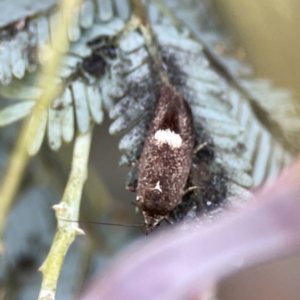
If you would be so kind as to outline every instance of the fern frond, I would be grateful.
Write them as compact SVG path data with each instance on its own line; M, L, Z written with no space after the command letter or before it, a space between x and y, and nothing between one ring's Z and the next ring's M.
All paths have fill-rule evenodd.
M84 69L86 60L92 57L92 49L86 44L96 38L112 38L120 31L124 24L120 19L115 18L111 21L102 25L94 25L91 29L86 31L84 36L77 42L71 45L69 51L63 56L62 63L59 73L56 80L62 85L62 90L57 98L53 100L52 104L44 118L44 122L40 127L39 134L34 142L28 146L28 150L29 154L34 155L39 149L46 132L46 123L49 146L54 150L58 150L62 144L62 140L69 143L74 137L75 121L79 132L84 133L89 129L91 122L101 123L103 119L102 104L107 107L111 107L112 103L105 93L106 89L106 85L109 85L110 76L106 73L105 60L103 70L100 76L93 76ZM36 101L41 94L43 94L43 90L29 83L27 78L24 78L24 83L15 79L9 87L0 87L0 93L6 97L24 99L30 98L31 101ZM30 109L24 110L15 115L15 110L23 104L16 106L10 106L4 109L0 114L1 124L6 125L20 119L30 113ZM22 105L30 106L28 102ZM13 114L14 118L7 117ZM74 119L74 113L76 117L76 122ZM14 89L17 85L18 90Z
M2 45L0 53L0 82L4 85L9 85L13 77L18 78L23 78L26 70L30 72L35 71L38 65L47 59L46 52L48 45L52 45L56 38L55 25L58 20L62 17L57 8L57 4L53 1L48 1L38 2L28 6L21 4L3 3L3 11L7 13L1 20L0 26L1 30L1 41ZM79 11L74 11L67 30L69 42L74 42L79 40L84 30L90 28L96 21L107 22L116 17L126 20L129 16L130 10L129 0L118 1L104 0L86 0L82 2ZM58 50L65 52L68 50L58 44ZM18 9L14 9L17 4Z
M260 122L252 108L251 103L243 91L229 80L220 69L216 68L215 62L207 51L207 45L192 34L187 27L170 14L163 14L167 8L149 4L148 9L148 16L152 24L166 69L172 83L189 103L193 113L198 145L208 142L208 148L213 154L211 165L213 175L211 180L222 180L221 172L227 178L216 193L220 196L215 197L213 185L208 184L207 191L203 193L206 202L204 206L208 208L218 205L227 198L227 203L236 203L237 195L247 195L247 191L252 185L252 179L256 187L265 180L273 176L285 165L291 161L292 156L269 130ZM147 51L146 42L142 43L142 36L137 30L122 37L120 41L120 52L121 62L114 67L118 80L111 90L111 94L118 102L110 112L110 117L116 119L110 127L111 134L123 133L126 129L131 129L120 141L119 148L124 154L121 159L121 164L133 165L138 160L146 137L145 132L149 124L158 92L159 80L155 77ZM136 184L136 175L134 171L128 184L130 189ZM126 41L130 48L122 48ZM212 202L210 197L218 198Z
M228 75L238 69L230 68L225 75L216 66L216 56L210 56L212 39L208 34L207 28L198 30L197 37L184 25L159 1L147 4L148 16L157 37L169 75L175 85L192 107L196 126L203 137L203 130L217 150L217 162L225 166L233 181L247 188L251 187L251 181L247 174L253 176L255 186L270 178L291 160L291 156L265 126L257 118L249 97L236 84L229 81ZM103 7L107 8L105 15L99 8L92 10L92 4L85 3L86 14L96 14L99 19L108 23L95 23L78 41L73 44L65 55L57 81L63 83L63 90L60 97L54 100L48 112L47 131L49 145L54 150L59 149L63 141L69 142L73 139L75 122L80 132L86 132L91 121L99 123L103 120L102 104L109 112L110 117L116 119L110 128L110 134L116 134L131 129L121 140L118 148L127 154L121 158L122 164L130 165L139 158L148 125L151 119L151 109L158 93L159 84L148 63L149 59L144 39L137 30L122 36L117 45L119 59L108 62L109 69L103 71L103 76L96 77L86 72L84 79L80 73L86 60L92 57L93 50L89 45L90 41L108 37L112 39L117 36L125 24L111 13L112 2L108 1ZM46 122L41 125L39 139L29 147L29 153L33 154L38 151L46 129ZM42 15L32 20L42 30L46 21ZM273 147L257 151L265 142ZM222 57L219 64L224 65L224 61L237 62ZM47 40L40 39L39 48ZM117 0L114 4L116 9L120 4ZM198 141L199 145L204 141L202 136ZM172 7L179 7L181 3L173 4ZM51 33L46 42L51 41ZM246 79L242 84L246 87ZM247 84L255 84L254 80ZM128 9L131 7L123 3ZM223 36L220 34L215 40ZM25 116L25 112L18 117ZM253 170L249 171L252 164ZM256 91L252 88L252 94ZM118 103L114 106L116 99Z
M246 156L251 162L253 166L253 177L255 186L259 185L265 180L272 178L282 168L290 163L294 154L299 152L298 147L299 140L296 137L299 130L299 111L297 103L292 94L288 90L274 88L269 80L258 80L254 77L253 70L243 62L237 60L234 56L219 50L220 43L229 52L233 49L228 36L223 30L212 12L212 8L210 2L197 2L190 0L186 1L184 5L179 1L172 1L164 0L173 9L168 13L174 18L178 17L182 24L186 24L195 38L202 42L203 50L209 59L213 68L220 73L225 85L229 87L228 94L228 98L232 106L232 113L239 121L245 132L241 141L247 146ZM155 2L163 3L160 0Z

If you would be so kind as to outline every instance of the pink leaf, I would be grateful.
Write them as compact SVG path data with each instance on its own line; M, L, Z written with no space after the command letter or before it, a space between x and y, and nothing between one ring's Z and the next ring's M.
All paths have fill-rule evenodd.
M178 299L187 298L187 296L201 295L222 278L247 267L293 253L300 250L300 162L284 172L277 181L257 193L255 202L241 213L226 215L223 220L212 226L190 233L174 230L161 235L148 238L133 246L120 256L108 270L92 283L79 299L84 300L109 299L135 300L160 299ZM238 263L243 261L242 266Z

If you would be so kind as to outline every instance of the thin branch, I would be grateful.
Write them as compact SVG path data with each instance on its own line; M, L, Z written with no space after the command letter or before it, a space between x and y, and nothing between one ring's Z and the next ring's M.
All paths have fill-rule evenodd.
M75 8L80 4L81 0L63 0L61 3L61 9L64 17L61 20L57 25L56 38L53 44L49 49L49 57L51 57L44 66L41 76L39 84L45 91L35 106L29 124L25 121L13 153L11 157L3 184L0 191L0 240L2 239L6 218L13 203L13 200L18 190L23 173L28 161L28 156L26 152L26 138L29 145L35 144L37 139L39 138L41 124L45 124L45 115L49 105L53 100L59 91L59 87L55 81L55 79L62 55L63 54L56 49L58 49L57 45L64 45L67 49L68 43L67 30L62 29L67 28L68 22L71 18ZM40 138L40 143L42 142L42 138Z
M56 24L56 31L55 29L56 36L50 48L44 51L49 51L46 56L50 58L47 60L40 78L39 86L45 91L33 109L33 116L30 120L27 137L27 141L30 149L30 145L35 144L39 133L39 128L44 121L44 116L47 112L49 105L57 96L61 90L61 84L57 83L57 75L62 57L62 53L57 49L68 49L69 42L68 40L67 29L70 21L73 17L75 7L79 7L81 0L61 0L60 10L62 13L61 21ZM35 154L33 150L33 154Z
M43 278L42 285L39 297L39 300L54 300L56 291L57 282L65 255L70 245L74 240L76 235L84 233L79 227L77 222L67 222L62 219L71 220L78 220L79 210L83 187L87 177L87 172L88 160L92 135L90 130L88 133L78 136L75 141L72 166L68 182L61 202L53 207L56 211L56 215L58 220L58 227L49 253L47 258L40 269L43 274Z

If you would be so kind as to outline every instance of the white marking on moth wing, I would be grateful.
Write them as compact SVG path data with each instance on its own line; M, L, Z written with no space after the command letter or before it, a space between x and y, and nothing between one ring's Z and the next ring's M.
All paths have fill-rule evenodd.
M158 145L161 146L161 145L166 143L167 144L173 148L177 148L181 147L182 143L182 139L180 135L169 129L165 129L167 130L159 130L155 133L154 137Z
M159 180L156 184L155 188L154 186L154 191L155 189L162 193L162 190L160 185L160 181Z

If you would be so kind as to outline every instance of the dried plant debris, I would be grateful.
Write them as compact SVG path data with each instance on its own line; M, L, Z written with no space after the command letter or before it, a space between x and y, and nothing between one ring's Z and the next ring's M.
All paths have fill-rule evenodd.
M248 69L234 59L218 56L212 44L223 39L222 34L209 32L215 25L205 21L197 27L197 23L191 30L169 11L162 1L144 1L150 23L154 33L154 39L150 42L140 29L125 27L127 21L133 12L129 1L97 0L99 1L84 1L78 18L74 17L73 26L68 32L70 41L74 41L68 50L60 49L65 52L61 68L56 79L63 83L63 91L53 102L40 129L39 137L34 144L28 146L29 154L36 154L46 134L50 146L54 151L60 148L63 141L69 142L73 139L75 130L85 134L93 123L102 123L104 107L114 121L109 130L111 134L124 134L119 145L122 155L120 165L134 166L126 184L129 190L135 191L138 184L139 161L153 116L154 110L161 88L165 84L153 62L152 46L157 49L165 73L170 83L188 104L192 112L194 137L195 142L191 168L182 196L182 202L174 209L169 212L167 217L171 223L188 217L192 219L201 212L212 217L229 204L239 205L237 198L241 196L249 197L249 187L259 185L273 176L289 163L292 157L285 144L261 119L253 105L253 99L269 99L260 102L266 114L275 95L278 103L284 98L290 98L289 94L271 89L263 84L259 86L256 80L245 79L245 74L249 74ZM28 83L27 76L21 81L14 79L10 86L0 88L0 94L22 100L0 111L0 125L6 125L20 119L28 114L33 104L43 91ZM26 26L14 36L30 32L30 40L37 54L31 61L41 63L48 58L43 50L54 37L53 31L55 19L60 17L55 10L32 17L26 21ZM282 128L288 137L291 132L288 126L293 126L295 133L297 125L296 121ZM292 101L285 101L284 112L289 113L293 108ZM171 6L176 12L183 4L179 1L174 1ZM236 74L243 68L243 79Z

